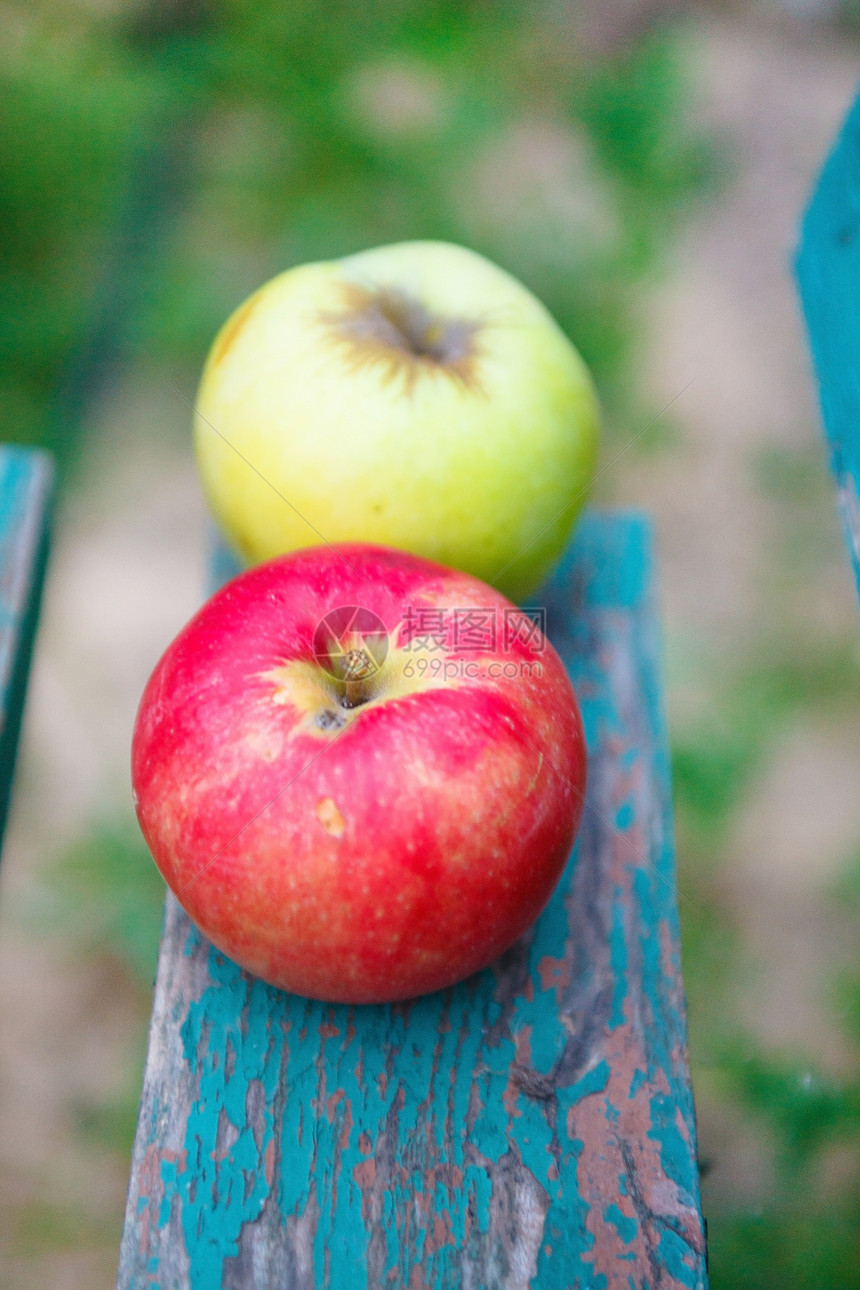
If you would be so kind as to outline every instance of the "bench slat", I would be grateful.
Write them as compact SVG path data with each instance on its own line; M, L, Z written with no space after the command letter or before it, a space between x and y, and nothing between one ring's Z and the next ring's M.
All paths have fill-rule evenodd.
M54 482L53 464L48 454L23 448L0 446L0 838L4 832L29 669L47 557L49 512Z
M820 403L838 490L839 506L860 593L860 102L858 98L826 163L804 219L796 271L819 387Z
M537 928L495 966L452 990L395 1007L332 1007L281 993L244 974L201 937L169 897L117 1284L121 1287L269 1288L452 1287L480 1290L582 1287L706 1287L705 1255L680 967L667 748L662 714L652 593L650 527L639 515L587 516L569 557L544 595L549 635L570 668L583 710L591 757L585 818L575 856Z

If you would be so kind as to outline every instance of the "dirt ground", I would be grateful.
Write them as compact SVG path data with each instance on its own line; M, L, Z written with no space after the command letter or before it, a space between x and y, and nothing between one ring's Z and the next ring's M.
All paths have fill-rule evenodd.
M90 460L99 463L59 519L32 684L12 818L4 846L0 916L0 1288L94 1290L113 1284L126 1182L125 1161L79 1132L79 1106L115 1096L128 1077L130 1055L137 1052L148 1002L116 966L80 961L62 936L35 935L26 909L42 869L95 818L129 799L127 750L137 699L157 655L199 602L205 561L206 521L185 431L187 411L166 383L176 375L153 370L113 389L93 420ZM667 275L648 301L649 346L640 378L657 407L676 397L670 416L681 432L677 448L630 458L612 472L611 499L651 509L657 520L672 722L709 699L695 663L740 650L768 613L777 627L801 615L823 636L845 637L857 627L857 606L835 512L829 501L821 508L817 577L773 586L784 530L756 487L751 463L760 449L819 447L815 397L789 268L798 218L820 162L854 93L860 70L858 54L809 28L698 19L686 29L690 57L697 71L696 113L725 149L728 179L688 222ZM734 825L724 896L740 923L753 972L736 1006L769 1043L805 1045L835 1070L849 1060L819 991L822 977L848 950L823 898L832 875L860 838L860 707L847 705L840 720L803 718L772 751ZM701 1152L714 1160L705 1200L733 1196L759 1205L772 1184L767 1154L750 1129L700 1098Z

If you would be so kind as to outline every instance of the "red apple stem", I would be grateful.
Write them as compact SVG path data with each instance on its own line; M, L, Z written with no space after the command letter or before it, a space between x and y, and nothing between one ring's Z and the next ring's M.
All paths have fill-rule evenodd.
M353 708L360 705L365 699L364 685L360 680L352 681L347 680L344 687L343 706L349 708Z
M351 708L366 702L369 697L366 681L375 669L374 663L366 648L351 649L343 658L343 681L344 685L343 706Z

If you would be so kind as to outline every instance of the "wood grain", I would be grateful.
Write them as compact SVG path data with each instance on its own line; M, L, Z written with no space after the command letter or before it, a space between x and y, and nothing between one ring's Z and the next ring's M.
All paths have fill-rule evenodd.
M1 447L0 452L0 838L4 832L32 649L37 623L48 545L48 525L54 478L52 461L45 453L14 447Z
M840 511L860 593L860 98L847 117L841 133L825 165L804 219L796 271L818 382L821 407L836 483Z
M540 601L547 607L548 633L572 671L591 747L588 798L581 836L564 878L533 932L491 969L446 992L397 1007L334 1008L278 992L242 973L201 938L171 898L168 903L121 1257L120 1288L277 1287L281 1290L413 1288L493 1290L707 1286L680 964L667 752L661 704L652 590L650 529L642 517L626 515L588 516L571 553Z

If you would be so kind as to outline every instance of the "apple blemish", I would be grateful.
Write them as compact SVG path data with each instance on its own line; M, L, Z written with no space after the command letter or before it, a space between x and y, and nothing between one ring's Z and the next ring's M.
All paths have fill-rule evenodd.
M345 717L330 708L324 708L314 719L314 724L320 729L324 731L328 731L336 729L342 729L346 722Z
M345 819L332 797L324 797L316 805L316 817L326 832L335 837L341 837L345 830Z

